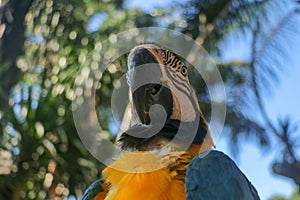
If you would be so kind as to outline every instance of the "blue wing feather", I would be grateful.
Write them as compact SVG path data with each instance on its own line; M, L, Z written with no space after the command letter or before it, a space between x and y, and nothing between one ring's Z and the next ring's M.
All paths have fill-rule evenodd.
M104 191L104 190L101 185L104 183L104 180L100 179L98 180L97 180L90 185L85 191L81 199L82 200L91 200L99 193Z
M223 153L218 151L213 150L211 151L205 152L194 158L189 165L187 171L185 184L187 200L208 200L212 199L217 200L225 199L236 200L258 200L260 199L256 190L252 184L236 165L233 160Z

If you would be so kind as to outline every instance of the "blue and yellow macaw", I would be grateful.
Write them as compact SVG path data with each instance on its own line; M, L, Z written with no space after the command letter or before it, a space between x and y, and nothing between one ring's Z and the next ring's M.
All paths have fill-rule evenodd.
M248 200L260 199L256 190L246 177L229 157L221 152L213 150L214 144L209 132L207 123L203 116L196 98L190 86L187 66L178 55L155 44L144 44L135 47L128 56L128 66L129 70L128 79L131 91L132 125L130 129L120 135L118 142L121 148L127 152L102 171L102 179L95 182L87 188L82 198L84 200L131 200L135 199L148 200L196 200L200 199L211 200L226 199L235 200L239 199Z

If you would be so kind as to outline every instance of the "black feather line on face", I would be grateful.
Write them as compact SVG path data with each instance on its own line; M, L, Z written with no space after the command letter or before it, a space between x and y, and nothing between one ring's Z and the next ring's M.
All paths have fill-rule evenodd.
M121 145L121 148L127 150L129 149L134 150L141 150L141 146L147 146L147 144L154 140L165 139L169 141L173 140L179 130L179 126L184 129L179 132L186 133L177 139L176 143L183 143L183 144L187 141L192 141L193 144L202 144L207 133L207 129L205 124L199 116L199 122L196 135L192 133L188 130L194 129L190 127L195 125L193 122L181 122L180 120L168 119L162 129L155 135L149 138L135 137L130 134L130 132L134 132L135 136L141 133L145 134L148 130L146 129L150 129L149 126L137 125L133 126L126 132L122 133L118 141ZM195 138L188 138L193 137Z

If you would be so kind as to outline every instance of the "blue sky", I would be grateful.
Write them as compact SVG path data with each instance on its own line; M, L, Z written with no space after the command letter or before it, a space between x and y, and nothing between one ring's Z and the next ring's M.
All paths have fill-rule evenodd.
M289 179L273 174L271 170L271 164L278 152L274 150L269 153L262 153L254 143L248 143L244 145L240 154L238 165L255 185L259 191L261 198L266 199L275 194L280 194L286 196L290 196L294 190L295 184ZM269 114L274 121L279 117L282 117L288 115L296 122L300 122L300 108L299 104L300 100L300 93L295 91L297 91L300 84L300 69L299 65L300 61L300 57L294 57L293 65L287 68L286 74L281 76L280 83L277 88L273 88L273 94L264 100ZM219 144L219 148L230 154L223 139ZM296 52L300 52L300 48L294 51Z
M287 178L272 174L272 163L277 156L276 153L279 153L279 150L271 149L270 153L262 153L258 146L251 142L243 144L238 160L233 157L228 149L224 135L223 135L217 145L219 149L225 152L233 158L241 169L243 171L256 187L262 200L267 199L276 194L285 196L287 197L292 195L295 185L293 181ZM287 116L291 117L292 121L300 123L300 95L298 87L300 86L300 57L295 54L295 55L288 58L289 60L284 70L279 76L279 80L278 84L274 84L270 93L264 95L264 103L271 119L275 122L280 118ZM247 55L248 55L246 46L235 38L235 41L229 42L229 53L225 55L225 60L232 60L236 59L247 60ZM300 36L298 36L295 41L292 52L300 52Z
M295 187L295 185L293 181L287 178L276 175L272 173L272 163L277 156L276 153L280 153L280 151L273 148L267 153L262 153L258 146L252 142L244 143L241 149L238 159L234 158L228 148L225 140L226 136L222 135L217 145L219 149L225 152L233 158L242 170L256 187L259 192L261 199L267 199L274 195L291 196ZM270 92L264 93L264 102L269 116L275 123L280 118L288 116L293 120L291 121L300 123L300 96L299 89L296 88L300 86L300 57L291 53L291 57L287 57L286 65L282 73L278 74L279 78L279 82L272 85ZM245 41L247 39L234 36L233 39L229 39L225 43L227 48L223 56L224 61L240 60L245 61L249 61L249 49ZM300 52L300 36L295 36L294 44L292 46L291 52Z
M267 199L276 194L287 196L291 195L295 186L293 182L289 179L273 174L271 170L271 163L277 155L275 150L272 150L268 153L263 153L253 142L243 144L238 160L234 159L227 147L227 146L224 134L217 143L218 149L223 151L233 158L241 169L256 187L262 200ZM276 121L279 117L290 116L295 122L300 121L300 93L298 88L300 85L300 57L296 55L287 58L289 61L283 73L280 74L279 79L279 83L272 88L272 93L266 95L264 99L268 114L269 114L272 120ZM244 43L242 42L238 43L235 42L229 45L229 53L225 55L225 59L248 59L245 57L248 53ZM137 0L129 0L125 5L129 7L138 7L147 11L151 10L155 7L171 3L171 0L160 1L158 0L146 1L148 2ZM293 52L300 52L300 35L295 41L294 47Z

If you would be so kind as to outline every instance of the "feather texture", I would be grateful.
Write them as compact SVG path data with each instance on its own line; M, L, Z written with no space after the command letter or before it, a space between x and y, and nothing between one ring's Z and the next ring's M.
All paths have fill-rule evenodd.
M103 179L99 179L91 184L85 191L81 199L82 200L104 200L105 197L107 192L107 188L105 184Z
M221 200L225 199L236 200L259 200L258 194L256 190L252 184L229 157L223 153L218 151L213 150L211 151L204 152L194 158L189 165L187 172L186 180L185 184L187 195L187 200Z
M126 200L138 199L149 200L172 200L176 199L181 200L185 200L185 195L184 182L176 178L178 175L176 165L173 164L173 168L171 169L167 166L170 162L171 159L162 159L165 161L170 161L163 163L155 154L148 152L134 152L126 155L116 161L105 169L102 174L103 176L110 185L110 190L105 200L119 199ZM181 163L178 163L177 167L182 167ZM176 156L174 156L175 160Z

